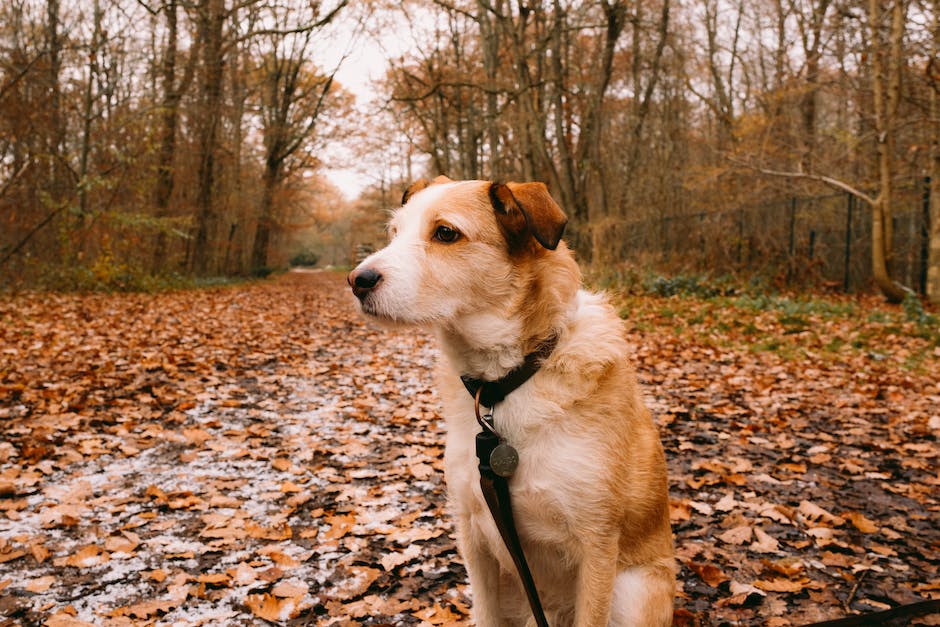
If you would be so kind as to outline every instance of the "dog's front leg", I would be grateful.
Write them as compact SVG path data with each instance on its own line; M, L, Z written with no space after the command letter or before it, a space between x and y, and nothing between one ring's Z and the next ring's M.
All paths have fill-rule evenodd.
M616 534L598 534L585 536L592 538L592 542L587 542L582 546L583 557L578 570L574 627L607 627L610 615L614 584L616 578L618 542Z
M473 533L469 519L460 524L461 554L465 561L470 581L470 589L472 597L472 617L476 627L499 627L503 622L500 608L499 591L499 563L489 550L483 538L478 534Z

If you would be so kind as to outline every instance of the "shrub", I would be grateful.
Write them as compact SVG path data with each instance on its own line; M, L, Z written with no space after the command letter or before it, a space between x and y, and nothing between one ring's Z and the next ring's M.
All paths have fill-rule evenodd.
M311 251L302 251L293 256L290 260L290 266L311 267L316 266L320 256L316 253Z

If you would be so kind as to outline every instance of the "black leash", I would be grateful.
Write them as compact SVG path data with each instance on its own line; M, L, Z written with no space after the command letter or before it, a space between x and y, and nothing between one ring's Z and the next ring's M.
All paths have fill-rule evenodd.
M865 627L894 625L895 621L903 619L905 624L909 624L909 619L932 614L940 613L940 599L934 599L900 606L882 611L809 624L803 627Z
M479 410L480 399L483 388L477 390L475 397L475 411L477 419L483 429L476 437L476 453L479 461L480 483L482 493L502 539L511 556L525 591L534 618L538 627L549 627L514 523L508 480L518 464L518 453L512 446L503 441L493 426L491 413L481 417Z
M476 453L479 461L480 483L482 493L502 539L510 554L526 594L529 605L538 627L549 627L544 611L515 526L508 481L518 465L519 458L516 449L503 440L495 428L492 413L481 416L480 405L491 408L537 373L544 359L550 355L559 340L556 334L539 345L537 349L526 356L522 364L497 381L484 381L465 376L460 377L465 387L474 399L476 418L482 429L476 436Z

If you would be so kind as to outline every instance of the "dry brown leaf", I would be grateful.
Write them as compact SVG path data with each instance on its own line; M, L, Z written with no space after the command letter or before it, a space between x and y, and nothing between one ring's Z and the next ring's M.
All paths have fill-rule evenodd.
M342 598L350 599L355 598L365 593L376 579L382 574L382 570L364 566L348 566L347 570L350 576L337 586L338 591Z
M371 617L382 614L391 615L418 610L421 606L420 602L414 598L405 599L387 598L374 594L370 594L359 600L343 604L342 611L344 615L353 618L360 618Z
M290 481L286 481L281 484L280 489L281 492L286 494L289 493L296 493L305 491L307 489L303 486Z
M737 503L732 492L730 492L725 494L715 505L715 509L722 512L727 512L732 510L736 507Z
M46 548L41 540L35 540L29 543L30 551L38 564L42 564L52 553Z
M183 436L192 444L200 447L208 440L212 439L213 436L208 432L200 428L187 428L182 431Z
M670 500L670 522L675 523L687 521L691 519L691 506L686 500Z
M390 571L400 565L408 562L418 557L421 553L421 546L416 544L406 548L404 551L387 553L380 559L380 563L386 571Z
M730 579L719 567L711 563L706 563L690 562L687 564L708 586L716 587L725 581Z
M255 616L273 622L282 622L292 618L297 611L297 602L292 598L279 598L269 593L262 594L250 594L245 597L245 604Z
M68 557L58 558L52 562L57 566L70 566L78 568L87 568L105 563L110 560L109 554L100 547L96 545L88 545Z
M842 516L850 521L855 528L863 533L869 534L877 532L879 528L874 522L866 517L862 513L853 511L844 512Z
M282 580L270 590L272 595L279 597L302 597L306 595L309 590L309 585L299 580Z
M300 565L301 562L288 554L276 548L270 547L266 547L263 549L258 551L259 554L268 556L272 561L280 566L287 568L294 568Z
M805 564L800 558L793 556L789 556L774 561L762 560L762 563L765 568L765 572L768 571L788 577L793 577L805 571Z
M12 561L24 556L28 553L23 550L14 550L12 546L8 546L6 551L0 551L0 563L4 563Z
M729 588L731 596L718 602L719 605L725 605L734 607L753 604L759 602L766 596L766 592L752 585L735 581L731 581Z
M755 587L765 591L791 593L802 591L810 580L807 578L802 578L798 580L776 578L768 580L758 580L753 583Z
M423 620L433 625L451 625L459 621L462 617L454 612L448 607L441 606L437 601L434 606L417 612L413 612L412 616Z
M435 472L434 468L430 465L422 462L409 466L409 470L414 477L419 480L425 480L432 476Z
M719 539L728 544L733 544L737 545L744 544L751 541L753 531L750 525L741 525L728 530L717 536Z
M325 521L331 525L329 529L322 533L325 540L335 540L344 537L352 528L356 523L356 518L353 512L327 517Z
M768 553L777 551L779 548L779 542L774 538L768 534L760 527L754 527L754 541L750 544L749 549L756 552Z
M214 586L221 586L228 585L230 581L230 576L226 573L211 573L197 576L196 580L197 582Z
M231 578L232 582L235 586L245 586L253 584L257 579L257 573L253 567L244 563L239 563L236 567L227 569L226 572Z
M105 541L105 549L112 553L118 552L125 553L131 553L140 545L140 537L132 532L125 531L118 535L109 536Z
M245 521L245 530L249 536L257 539L274 540L286 540L291 538L293 534L291 527L286 522L276 526L268 527L260 525L251 520Z
M26 590L33 593L41 593L47 591L56 581L56 577L50 575L41 577L28 581L25 586Z
M96 627L95 624L80 620L69 614L64 612L58 612L48 618L44 624L44 627Z
M799 506L799 512L809 521L815 523L821 523L830 526L841 526L845 521L840 517L834 515L828 511L809 501L803 500Z
M290 459L283 457L276 457L271 463L273 467L277 470L284 472L290 471L292 467L292 463Z
M160 569L153 569L155 570L145 571L142 573L145 577L158 583L161 583L165 580L169 573L167 571Z

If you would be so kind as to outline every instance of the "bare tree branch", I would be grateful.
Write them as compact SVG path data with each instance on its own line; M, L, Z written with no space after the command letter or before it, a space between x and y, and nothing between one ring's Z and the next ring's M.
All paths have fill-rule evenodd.
M762 167L755 164L728 157L729 161L736 165L753 170L764 175L784 178L810 180L820 182L848 193L862 200L870 205L875 205L876 199L857 188L843 181L825 175L810 173L795 171L797 172L774 170Z

